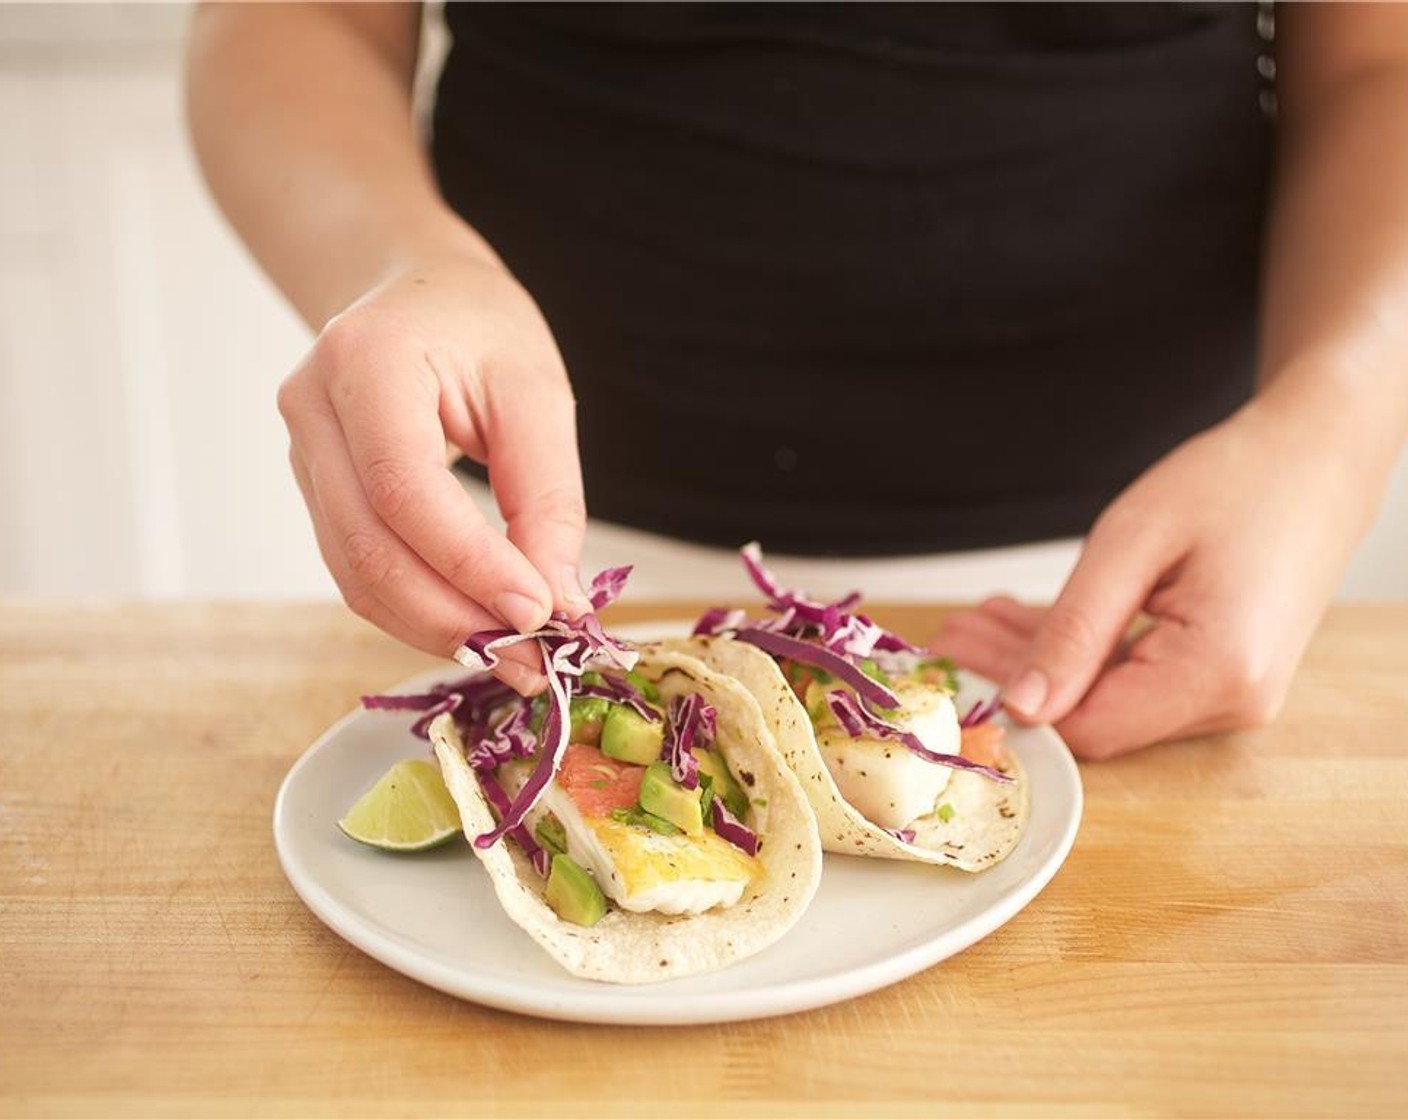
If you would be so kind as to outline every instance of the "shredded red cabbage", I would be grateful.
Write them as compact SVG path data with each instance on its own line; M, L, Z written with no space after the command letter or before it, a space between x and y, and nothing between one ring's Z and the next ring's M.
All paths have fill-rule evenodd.
M589 598L594 611L600 611L617 599L623 591L633 567L627 565L602 570L593 579L589 593Z
M544 878L550 873L551 854L537 843L536 839L524 824L520 823L507 830L530 860L535 870ZM478 779L487 799L502 819L511 809L509 798L491 771L481 770L478 775Z
M916 833L914 829L906 828L901 829L884 829L897 839L905 843L913 843L916 838Z
M492 711L518 695L509 686L486 674L476 673L451 681L438 684L423 694L399 695L368 695L361 698L362 706L368 710L419 711L423 713L412 726L411 732L421 739L429 739L428 727L435 717L447 711L453 712L462 733L486 720Z
M900 708L900 700L891 690L864 672L857 662L878 652L891 658L923 652L899 636L885 630L855 610L862 598L856 591L832 603L816 602L802 593L783 588L763 564L760 544L751 541L739 552L744 567L777 616L750 622L742 611L716 607L702 615L693 632L697 636L725 636L754 645L768 653L818 668L839 678L869 704L882 709ZM996 781L1012 781L1008 775L957 756L930 751L917 736L889 722L850 695L840 690L828 694L828 702L842 727L852 738L867 733L901 742L918 756L936 764L980 772ZM1000 702L993 700L991 710L977 709L966 716L979 722L991 717Z
M898 707L900 703L899 698L890 690L868 675L856 665L841 655L804 639L759 628L751 627L738 630L733 636L738 640L752 644L769 653L814 666L838 677L871 702L888 709Z
M959 721L960 727L964 729L974 727L989 721L1001 708L1002 704L1000 696L994 696L987 702L977 701Z
M640 716L652 722L660 722L662 717L659 711L649 703L641 692L623 678L611 677L603 677L601 683L581 683L575 695L589 698L593 697L628 706Z
M491 728L486 728L471 748L466 751L466 759L470 766L481 774L495 770L499 765L512 758L531 758L537 747L537 739L531 728L531 706L524 700L514 707Z
M528 780L502 814L498 827L473 839L476 847L486 849L519 825L542 795L557 769L568 744L570 726L567 713L570 696L567 680L572 679L570 658L576 655L575 647L568 651L561 664L546 638L539 638L549 697L549 702L539 741L538 760ZM486 653L493 654L486 645Z
M741 550L740 556L751 579L767 599L771 609L780 612L781 618L760 623L760 627L816 638L829 650L857 658L869 657L876 649L892 652L921 652L899 636L881 628L864 615L853 613L861 600L860 592L856 591L832 603L821 603L809 598L803 593L782 588L763 562L759 542L751 542Z
M706 611L697 622L692 632L692 636L712 636L725 631L735 630L748 624L746 612L738 608L715 607Z
M759 840L757 834L731 814L720 798L716 796L713 800L711 810L713 827L719 837L732 844L750 856L756 856L759 846Z
M699 788L698 762L693 753L694 749L706 747L713 742L716 734L716 709L696 693L675 696L669 703L666 730L661 757L670 762L672 778L687 789Z
M917 735L879 717L865 708L852 694L840 688L826 693L827 705L842 727L851 738L868 736L900 742L919 757L934 764L956 769L978 772L994 780L1005 783L1013 781L1011 776L958 755L935 752L928 748Z
M572 621L562 612L555 612L542 629L526 634L503 630L484 631L470 636L455 654L456 660L472 670L491 671L498 663L500 650L525 641L537 641L547 682L548 707L540 734L537 765L494 830L475 838L474 844L481 849L490 847L519 823L536 804L556 772L568 744L570 725L568 707L571 697L578 691L582 674L592 665L612 665L626 672L633 668L638 656L634 649L606 634L594 612ZM608 606L619 594L630 571L629 567L605 570L593 580L590 596L595 610Z
M455 659L474 672L465 678L435 686L424 694L365 696L362 704L369 709L421 712L412 731L427 739L429 723L442 712L452 712L467 744L466 757L499 813L498 826L473 840L477 848L489 848L505 835L513 835L540 870L545 867L543 851L521 823L540 798L559 767L570 733L569 702L577 694L599 695L630 706L648 718L660 718L629 683L605 677L609 684L582 687L581 676L591 667L631 671L639 655L626 644L607 634L595 613L618 598L632 569L620 566L597 574L588 593L594 610L574 620L557 611L541 629L524 635L504 628L473 633L455 653ZM547 683L548 706L539 734L532 733L532 704L488 673L498 664L500 650L524 641L537 642ZM493 770L505 760L536 755L538 759L526 783L511 801L493 777Z
M442 695L432 693L402 696L386 695L362 696L363 707L369 710L418 711L422 714L411 727L412 733L420 738L429 739L428 726L435 718L447 712L457 712L464 702L465 697L461 693L452 692Z

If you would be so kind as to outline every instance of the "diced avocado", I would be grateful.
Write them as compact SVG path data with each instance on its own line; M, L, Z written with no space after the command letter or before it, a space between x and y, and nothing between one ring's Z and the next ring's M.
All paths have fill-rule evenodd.
M891 678L882 670L873 658L865 658L860 661L859 666L865 675L887 687L892 683Z
M644 810L668 821L690 836L698 836L703 834L703 817L698 791L684 788L673 780L668 762L658 761L648 766L642 780L640 790L640 805Z
M694 753L699 763L701 775L706 775L712 780L714 793L723 800L726 808L739 820L743 820L749 806L749 800L729 769L725 760L716 750L696 749Z
M605 915L607 908L605 896L593 878L580 865L564 854L553 855L546 887L546 900L555 913L565 921L588 927L594 925Z
M601 738L603 723L611 704L605 699L594 697L578 697L571 700L569 706L570 728L570 738L573 742L596 746Z
M538 822L534 830L535 837L540 845L554 855L566 853L567 843L565 828L560 820L553 813L545 813Z
M600 744L601 751L609 757L639 765L648 765L660 757L663 741L664 723L647 720L632 709L624 705L612 704L606 714L602 725Z
M642 809L639 805L613 810L611 814L612 819L622 823L646 828L662 835L671 836L681 834L681 829L664 819Z
M936 815L939 820L944 823L948 823L955 815L955 811L952 804L946 802L939 805L936 811Z
M813 724L820 725L828 721L831 717L831 711L826 696L834 689L829 685L825 685L817 681L812 681L807 688L804 701L808 714Z
M643 695L651 704L658 704L660 700L660 693L658 687L638 672L633 670L626 673L626 681Z

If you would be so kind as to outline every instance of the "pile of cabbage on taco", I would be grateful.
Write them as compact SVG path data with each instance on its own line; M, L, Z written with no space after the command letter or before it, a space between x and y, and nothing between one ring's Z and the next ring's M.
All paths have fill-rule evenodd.
M580 977L622 983L663 980L724 967L777 941L802 915L820 882L821 852L814 818L796 777L787 769L759 708L742 686L678 651L636 650L608 636L593 612L574 622L559 614L534 635L495 630L472 636L455 656L475 673L417 696L365 697L367 707L419 711L415 732L430 738L466 831L506 913L567 970ZM549 687L540 697L525 699L489 675L505 645L536 641ZM618 595L629 569L614 569L597 576L590 595L597 611Z
M1002 860L1017 844L1029 814L1029 790L1024 771L1003 745L1004 728L994 720L998 701L976 706L960 717L955 705L957 683L951 665L920 650L857 613L859 593L829 604L780 587L763 565L756 542L742 549L743 565L768 602L771 615L751 621L743 611L717 607L700 618L692 638L668 641L665 647L694 656L743 684L758 702L791 769L798 776L816 814L825 850L949 865L968 871L980 871Z

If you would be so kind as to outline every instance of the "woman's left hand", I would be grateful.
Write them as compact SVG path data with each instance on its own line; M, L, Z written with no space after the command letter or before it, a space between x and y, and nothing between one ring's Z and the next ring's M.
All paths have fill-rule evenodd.
M1333 446L1323 417L1293 417L1258 399L1224 422L1178 447L1133 483L1098 519L1070 578L1053 607L1038 609L1001 596L947 618L932 646L959 664L1002 683L1007 709L1022 721L1054 723L1078 756L1099 760L1157 742L1263 723L1279 711L1303 651L1371 514L1376 486L1355 474L1353 449ZM1130 628L1142 611L1148 624Z

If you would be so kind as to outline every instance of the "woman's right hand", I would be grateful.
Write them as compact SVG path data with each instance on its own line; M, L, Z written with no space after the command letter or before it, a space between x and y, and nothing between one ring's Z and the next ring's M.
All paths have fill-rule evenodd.
M555 608L576 616L590 608L576 573L586 520L572 397L565 369L546 322L531 298L496 260L458 253L400 270L326 324L310 353L279 389L279 407L291 435L291 464L310 512L323 558L352 610L378 627L420 649L448 656L473 632L506 624L523 632L539 627ZM507 537L487 522L449 467L456 448L488 466L496 499L508 525ZM541 680L530 652L520 646L498 674L515 687L529 691Z

